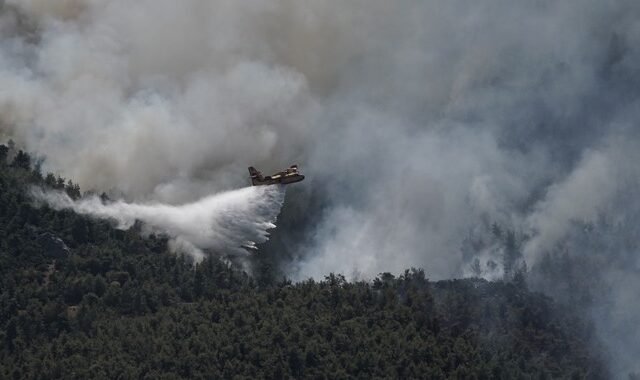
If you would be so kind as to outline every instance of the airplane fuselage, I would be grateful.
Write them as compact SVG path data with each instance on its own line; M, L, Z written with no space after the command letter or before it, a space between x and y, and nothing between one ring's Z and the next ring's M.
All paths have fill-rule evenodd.
M279 174L271 176L266 176L261 179L256 178L252 178L252 186L258 186L269 185L280 184L284 185L302 181L305 177L302 175L293 173L289 174L281 175Z
M249 168L251 178L252 186L276 185L275 184L285 185L297 182L304 180L305 176L298 173L297 166L298 165L294 165L289 168L283 171L274 174L269 176L263 176L261 172L252 167Z

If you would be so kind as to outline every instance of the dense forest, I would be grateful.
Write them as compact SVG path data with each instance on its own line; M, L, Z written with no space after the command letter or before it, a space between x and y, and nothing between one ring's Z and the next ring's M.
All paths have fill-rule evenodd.
M109 221L97 220L35 204L29 196L29 187L35 186L66 191L73 199L82 196L78 185L51 174L43 175L26 153L0 145L0 378L14 379L89 378L271 378L427 378L494 379L609 378L591 328L580 317L527 288L525 273L517 273L508 281L489 282L479 279L430 282L421 269L412 269L397 277L384 272L371 282L349 282L339 275L328 274L324 280L295 283L272 276L251 276L215 256L198 263L169 251L165 236L141 234L138 225L126 231L115 229Z

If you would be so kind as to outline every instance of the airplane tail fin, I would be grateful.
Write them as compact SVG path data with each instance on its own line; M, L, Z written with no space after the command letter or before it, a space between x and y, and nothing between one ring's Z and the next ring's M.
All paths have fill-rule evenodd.
M251 179L253 184L255 185L255 181L258 180L262 180L263 178L262 173L253 167L249 167L248 169L250 174Z

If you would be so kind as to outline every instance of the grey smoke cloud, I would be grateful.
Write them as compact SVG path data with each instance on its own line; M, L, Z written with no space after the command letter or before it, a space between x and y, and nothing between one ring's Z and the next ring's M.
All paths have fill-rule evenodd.
M282 266L295 278L320 277L332 270L367 279L383 271L398 271L411 266L424 267L432 279L464 275L469 265L459 247L465 236L495 221L530 236L523 248L528 263L533 266L545 252L572 241L576 222L591 223L602 214L631 223L634 207L638 197L628 196L640 178L635 164L640 146L637 124L640 81L640 4L631 0L608 2L591 0L512 2L503 0L467 1L360 0L342 1L185 1L6 0L0 19L0 124L2 133L44 158L44 167L74 179L85 188L115 189L130 200L181 203L246 184L246 167L253 164L268 171L297 162L308 176L296 192L321 194L323 209L302 210L315 216L305 235L292 249ZM629 289L638 289L637 265L601 268L612 279L622 270L629 282L613 281L611 299L628 299ZM612 262L624 262L637 255L637 246L623 252L607 250ZM640 358L640 346L625 342L624 349ZM621 302L614 305L620 313L640 314ZM615 319L601 318L603 327Z

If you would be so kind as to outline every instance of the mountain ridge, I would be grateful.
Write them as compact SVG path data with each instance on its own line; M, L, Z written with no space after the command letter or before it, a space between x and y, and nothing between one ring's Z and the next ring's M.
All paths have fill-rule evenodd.
M589 324L540 293L528 291L525 279L518 275L511 282L464 279L431 282L421 269L409 269L399 276L383 273L370 282L348 282L342 275L328 274L323 281L292 282L286 279L271 281L267 272L251 275L213 256L199 263L170 252L163 235L141 235L140 224L122 232L107 222L44 206L35 207L26 189L34 185L66 191L71 197L81 197L77 184L32 168L29 155L20 151L10 155L3 145L0 149L0 270L2 290L0 296L0 378L441 378L608 378L607 369Z

